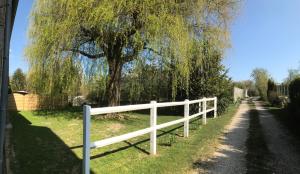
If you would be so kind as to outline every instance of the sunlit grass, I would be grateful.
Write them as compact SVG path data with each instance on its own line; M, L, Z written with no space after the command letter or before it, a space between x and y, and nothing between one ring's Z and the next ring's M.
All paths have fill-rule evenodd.
M107 146L102 148L91 150L91 171L94 173L181 173L192 170L193 162L202 157L208 154L211 144L216 142L224 127L230 120L236 110L236 106L231 106L227 113L215 119L209 118L208 124L204 126L201 121L195 120L190 124L190 138L184 138L182 124L175 125L158 131L158 143L157 150L158 154L154 156L149 155L149 135L141 136L119 143ZM15 173L29 174L36 173L80 173L82 161L82 113L77 110L66 110L68 111L45 112L16 112L10 114L13 126L12 133L12 141L15 154L12 166ZM92 119L91 130L91 141L95 141L149 127L149 114L127 113L128 117L120 120L106 119ZM158 115L158 123L162 123L181 118L181 116L174 116Z

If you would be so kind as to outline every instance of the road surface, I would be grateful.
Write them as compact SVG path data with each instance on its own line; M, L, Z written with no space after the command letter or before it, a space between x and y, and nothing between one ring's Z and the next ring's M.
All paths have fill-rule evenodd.
M223 135L220 139L220 143L216 151L211 158L201 162L202 165L199 166L199 173L220 174L232 174L255 173L293 174L300 174L300 141L292 136L267 110L263 108L262 103L258 101L254 101L254 107L252 108L257 110L258 122L249 122L254 117L251 113L251 109L247 101L243 101L231 122L226 128ZM257 148L257 152L255 152L256 148L249 149L249 140L252 141L251 137L263 137L255 140L261 140L261 142L256 142L258 147L263 146L264 154L260 154L262 148ZM253 158L248 157L256 153L258 157L263 156L267 156L267 158L262 158L262 162L253 164ZM253 136L250 130L250 129L260 129L255 132ZM250 124L258 124L250 127Z

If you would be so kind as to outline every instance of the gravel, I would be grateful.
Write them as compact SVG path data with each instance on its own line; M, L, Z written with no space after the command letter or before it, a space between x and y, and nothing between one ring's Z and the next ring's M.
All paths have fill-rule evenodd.
M267 111L267 110L262 107L262 103L256 100L255 104L260 116L260 123L262 127L268 148L271 153L273 160L271 161L276 174L300 174L300 142L292 136L290 134L274 117L274 116Z
M231 123L225 128L224 134L220 139L220 143L212 157L206 160L202 160L201 164L198 171L201 173L222 174L239 174L248 173L252 170L247 170L247 162L246 157L247 151L246 142L248 137L249 119L250 108L245 100L240 106L236 114L233 118ZM262 128L262 133L264 138L264 142L267 146L268 153L271 153L271 159L262 164L261 168L266 167L271 165L272 171L271 173L278 174L300 174L300 141L292 136L274 117L271 113L270 113L262 106L262 102L254 101L256 110L258 111L260 121L259 123Z
M217 149L212 158L211 158L204 162L204 173L221 174L229 174L246 173L246 161L245 157L246 153L246 147L245 143L247 139L248 130L249 124L249 109L248 105L245 100L240 106L236 114L233 118L231 122L225 129L224 134L220 139L220 144Z

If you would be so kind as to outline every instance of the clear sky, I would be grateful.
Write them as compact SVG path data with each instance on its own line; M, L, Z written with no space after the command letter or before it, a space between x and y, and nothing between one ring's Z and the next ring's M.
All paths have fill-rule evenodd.
M20 68L24 71L27 72L28 68L28 66L24 56L24 48L25 48L27 43L28 43L27 35L27 31L30 12L34 0L20 0L19 3L16 16L12 35L11 39L10 52L10 65L9 69L10 75L18 68Z
M287 75L287 70L291 68L297 68L300 64L300 0L290 0L286 1L280 0L244 0L244 2L239 13L231 26L232 36L232 48L228 49L226 52L224 63L229 70L229 75L235 80L246 80L250 78L251 71L256 67L259 67L267 69L272 77L279 82L283 80ZM27 43L27 33L28 21L31 7L34 0L20 0L12 36L11 47L10 74L14 72L16 68L22 68L26 73L28 66L25 60L23 51Z
M287 70L291 68L297 68L300 64L300 0L290 0L286 1L280 0L245 0L242 7L239 15L235 20L232 26L232 48L228 50L224 62L229 69L229 75L235 80L242 80L249 79L252 69L256 67L261 67L267 69L269 73L277 82L281 82L287 75Z

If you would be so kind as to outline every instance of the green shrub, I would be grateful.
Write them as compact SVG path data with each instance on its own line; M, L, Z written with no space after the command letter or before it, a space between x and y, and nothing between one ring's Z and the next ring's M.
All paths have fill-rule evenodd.
M290 108L292 112L297 113L294 115L299 115L300 113L300 78L297 78L291 82L289 86L289 92L290 104Z
M277 94L276 90L276 86L274 82L272 82L274 81L269 79L268 81L267 96L269 103L274 106L278 106L278 105L280 102L280 100Z

